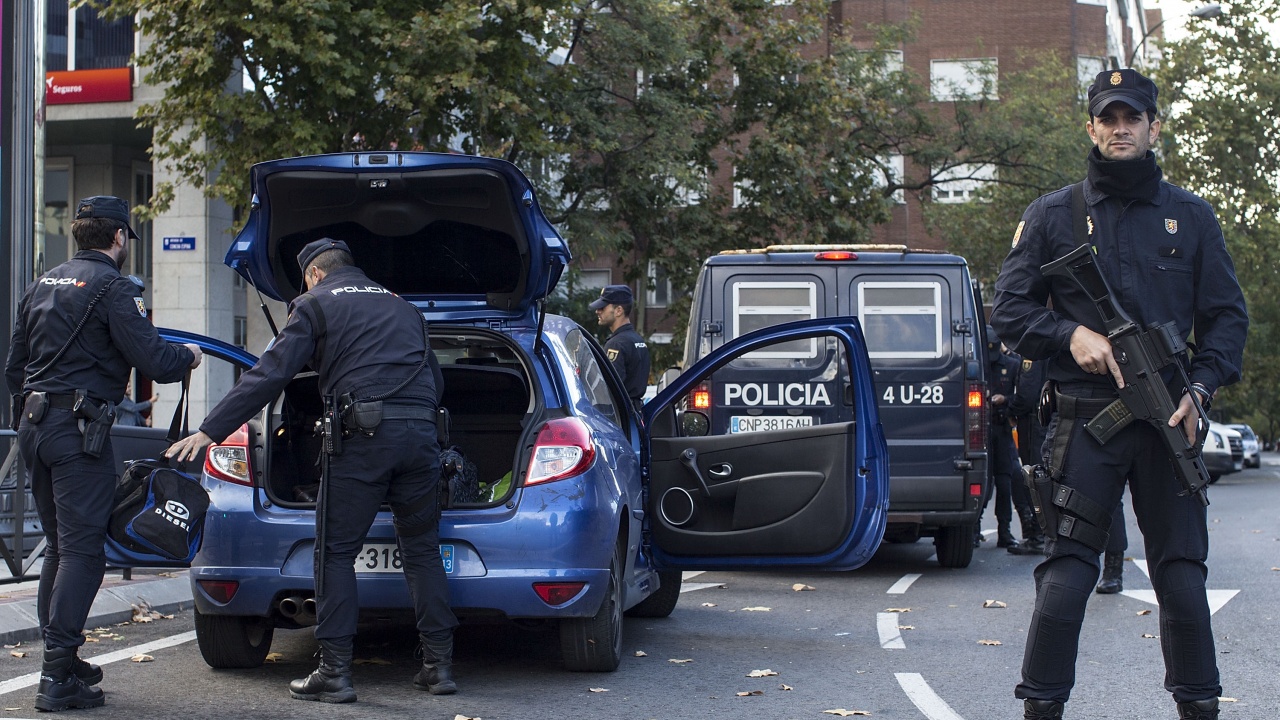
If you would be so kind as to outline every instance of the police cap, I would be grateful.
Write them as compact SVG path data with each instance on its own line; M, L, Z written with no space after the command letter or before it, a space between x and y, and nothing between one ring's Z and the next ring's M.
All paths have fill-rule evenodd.
M1123 102L1136 110L1156 112L1157 108L1158 89L1154 82L1131 68L1116 70L1108 70L1099 73L1088 90L1089 110L1091 116L1097 117L1107 105L1113 102Z
M308 266L321 254L330 250L341 250L350 254L350 250L348 246L345 242L328 238L323 238L307 244L298 255L298 261L300 269L305 273Z
M634 301L632 290L628 285L608 285L601 290L600 297L590 303L589 308L593 310L599 310L610 304L618 305L630 308Z
M130 237L135 240L140 239L130 226L129 217L129 205L125 200L112 196L93 196L79 200L75 216L76 220L91 218L103 218L115 220L123 223Z

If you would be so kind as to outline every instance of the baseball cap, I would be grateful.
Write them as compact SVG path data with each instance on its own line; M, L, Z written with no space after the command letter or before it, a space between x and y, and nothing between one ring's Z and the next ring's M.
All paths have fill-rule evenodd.
M116 220L124 224L130 237L135 240L141 239L133 230L129 221L129 205L125 200L112 196L92 196L79 200L75 216L76 220L96 217Z
M631 288L626 285L608 285L601 290L600 297L589 304L590 310L599 310L610 304L625 306L629 307L633 304L634 300Z
M348 246L345 242L328 238L323 238L307 244L298 255L298 261L300 269L305 273L308 266L321 254L330 250L341 250L350 254L350 250Z
M1154 82L1131 68L1116 70L1109 70L1098 73L1088 90L1089 110L1091 116L1096 117L1108 105L1113 102L1122 102L1139 111L1157 111L1158 90Z

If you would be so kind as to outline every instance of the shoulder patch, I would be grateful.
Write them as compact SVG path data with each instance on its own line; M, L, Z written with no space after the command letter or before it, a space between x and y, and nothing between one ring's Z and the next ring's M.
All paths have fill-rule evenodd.
M1025 358L1022 362L1022 372L1028 372L1032 369L1033 361Z
M612 362L616 361L619 354L619 350L615 348L610 348L612 349L607 349L606 353L609 361Z
M1016 247L1019 241L1025 226L1025 221L1020 221L1015 231L1012 242L1011 248Z
M141 316L146 317L147 315L147 311L145 305L144 298L135 296L134 299L135 304Z

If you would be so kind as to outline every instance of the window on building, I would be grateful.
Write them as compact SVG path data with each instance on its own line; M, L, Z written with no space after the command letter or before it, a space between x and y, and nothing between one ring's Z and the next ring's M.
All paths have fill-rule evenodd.
M890 182L901 182L905 176L905 159L901 154L893 154L888 156L877 157L877 162L880 166L873 179L874 187L879 188L886 188ZM905 204L905 194L903 190L899 189L894 191L891 199L897 204Z
M734 338L765 327L817 317L817 291L815 282L739 282L732 285L732 332ZM816 339L802 339L774 345L766 350L749 353L743 357L754 359L811 359L816 357L817 350Z
M248 337L247 317L243 316L235 316L233 320L233 344L243 349L247 349Z
M859 319L866 337L869 358L942 358L942 316L940 284L935 282L865 282L858 285Z
M666 270L655 261L650 260L648 264L647 282L648 286L646 303L648 307L664 308L669 306L672 295L672 288Z
M1106 58L1094 56L1077 56L1077 77L1082 90L1082 97L1084 97L1085 92L1092 83L1097 74L1106 70L1107 68Z
M940 172L932 189L933 201L943 203L962 203L972 200L975 194L985 184L996 179L996 170L993 165L981 164L961 164Z
M46 38L45 42L46 62L46 71L64 71L68 69L68 56L69 40L68 36L69 16L68 0L46 0Z
M109 21L101 17L98 10L88 4L71 5L67 0L46 0L46 70L51 71L120 68L129 66L134 49L135 28L132 16Z
M71 230L73 215L70 210L72 206L73 166L70 158L48 158L45 163L44 208L43 212L44 236L42 245L36 248L38 272L42 273L67 260L75 251Z
M599 290L611 283L611 270L607 268L599 269L571 269L566 276L556 287L554 291L557 295L566 296L571 292L598 294Z
M933 100L940 101L987 99L997 99L998 95L997 78L998 58L978 58L976 59L960 59L932 60L931 65L931 89Z
M742 207L748 204L747 198L753 185L751 180L737 177L735 171L735 176L733 184L733 188L732 207L737 208Z
M139 222L135 216L130 222L140 239L131 243L128 261L131 273L143 279L147 288L144 296L150 306L150 289L153 284L153 230L151 221ZM148 204L153 194L153 176L150 165L146 163L135 163L133 170L133 184L131 202L131 208L137 208Z

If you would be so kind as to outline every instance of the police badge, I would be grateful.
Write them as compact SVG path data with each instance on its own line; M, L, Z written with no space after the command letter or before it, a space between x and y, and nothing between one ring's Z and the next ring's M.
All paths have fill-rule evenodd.
M609 362L615 362L619 354L619 349L608 349L606 352Z
M135 304L139 312L142 317L147 317L147 312L143 297L134 297Z
M1109 81L1112 86L1116 86L1121 84L1123 80L1120 72L1116 71L1111 74Z
M1166 218L1164 221L1164 226L1167 233L1172 235L1177 233L1178 228L1178 224L1176 219L1170 219Z

